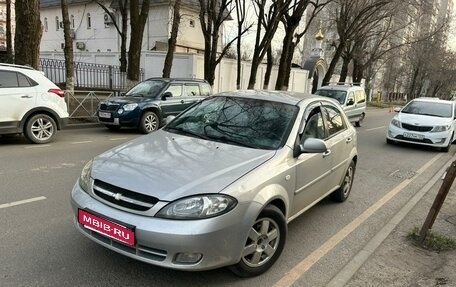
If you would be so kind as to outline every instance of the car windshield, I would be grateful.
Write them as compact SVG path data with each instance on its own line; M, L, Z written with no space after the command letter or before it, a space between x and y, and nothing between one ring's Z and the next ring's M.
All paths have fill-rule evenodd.
M165 130L170 132L184 134L195 137L258 149L267 149L271 150L280 148L284 145L296 117L298 111L298 107L293 105L270 101L232 97L213 97L202 101L183 113L165 127Z
M412 101L400 111L403 113L408 113L412 114L425 115L439 117L443 117L447 118L452 117L452 105L448 103L443 103L427 101Z
M344 104L345 102L347 91L335 90L320 89L316 91L315 94L335 99L336 100L341 104Z
M160 91L164 88L165 84L165 82L160 80L147 80L142 82L141 82L136 85L126 93L126 96L130 96L137 97L137 96L144 97L156 97Z

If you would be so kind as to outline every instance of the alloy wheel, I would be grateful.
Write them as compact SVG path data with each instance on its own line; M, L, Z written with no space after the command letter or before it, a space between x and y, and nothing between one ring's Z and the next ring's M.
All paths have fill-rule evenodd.
M350 165L347 171L344 179L343 188L343 196L346 197L350 191L351 185L352 185L353 177L353 167Z
M31 132L34 137L38 140L40 141L44 141L48 140L53 136L54 132L54 127L53 123L49 120L45 118L37 118L31 125Z
M150 114L145 117L144 122L145 129L149 132L155 131L156 130L158 126L158 122L156 116L152 114Z

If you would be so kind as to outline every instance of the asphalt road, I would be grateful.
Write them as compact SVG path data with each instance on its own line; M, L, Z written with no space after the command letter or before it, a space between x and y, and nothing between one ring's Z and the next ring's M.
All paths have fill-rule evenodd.
M324 200L289 224L288 238L282 255L270 271L259 277L248 279L239 279L226 269L194 273L169 270L142 263L115 253L91 241L77 231L73 225L73 216L69 201L70 192L84 164L97 154L140 135L132 131L111 132L103 128L77 129L61 131L50 145L29 145L22 137L0 138L0 286L258 286L324 286L383 226L454 154L456 147L452 147L447 154L432 149L403 145L386 145L385 140L386 127L393 114L384 109L369 110L363 126L357 129L358 137L359 159L351 196L345 203L340 204Z

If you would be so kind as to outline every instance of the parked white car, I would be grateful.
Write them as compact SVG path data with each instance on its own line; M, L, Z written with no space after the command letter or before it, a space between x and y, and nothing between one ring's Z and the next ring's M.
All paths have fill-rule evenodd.
M455 110L456 106L454 101L441 100L436 98L418 98L409 102L406 106L396 112L399 112L394 116L389 125L386 137L386 143L403 142L436 147L441 149L442 151L447 152L455 138Z
M5 134L19 134L23 133L29 141L40 144L50 142L55 135L57 130L62 129L66 124L68 120L68 115L64 92L51 81L45 77L43 73L27 66L14 65L8 64L0 64L0 135Z

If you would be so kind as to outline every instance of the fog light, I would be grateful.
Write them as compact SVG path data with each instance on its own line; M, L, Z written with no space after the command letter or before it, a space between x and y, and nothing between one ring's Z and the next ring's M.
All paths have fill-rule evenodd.
M175 263L182 264L192 264L196 263L201 260L202 256L202 254L198 253L178 253L175 258Z
M444 143L446 140L446 138L443 138L438 141L436 142L439 143Z
M119 115L123 113L125 111L123 109L119 109L117 112Z

